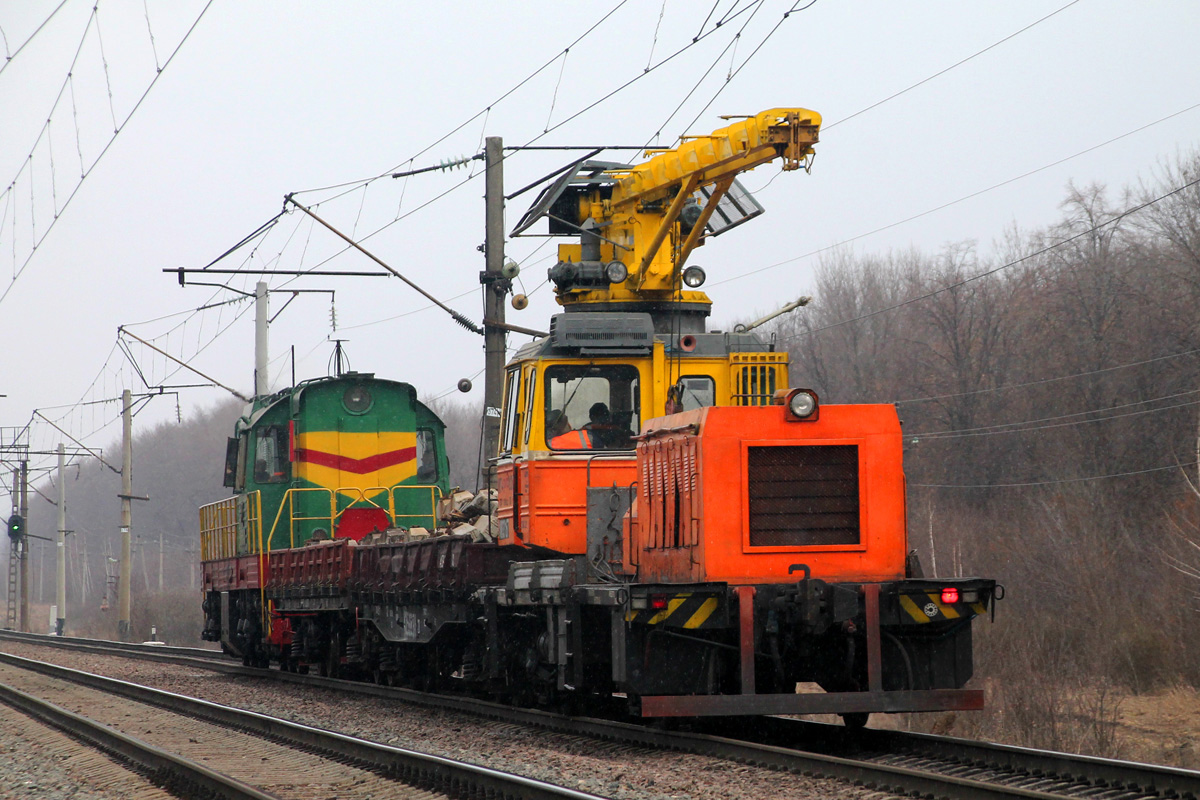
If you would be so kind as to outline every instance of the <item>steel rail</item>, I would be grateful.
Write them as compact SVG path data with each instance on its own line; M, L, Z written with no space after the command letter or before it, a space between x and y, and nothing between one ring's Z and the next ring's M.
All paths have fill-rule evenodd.
M1026 774L1032 777L1082 783L1163 797L1200 799L1200 771L1092 756L1065 753L1026 747L912 732L866 729L851 733L841 726L800 720L773 717L762 720L757 732L775 741L804 741L822 743L833 750L851 740L860 751L870 751L894 759L933 759L949 764Z
M176 754L171 753L41 699L0 683L0 700L39 722L52 726L96 748L114 755L123 762L132 764L148 772L155 782L184 796L201 795L232 800L279 800L273 796ZM183 786L196 787L197 792L180 791Z
M187 715L347 760L405 782L453 795L521 800L607 800L602 797L530 778L442 757L369 741L258 713L230 707L187 696L0 652L0 662ZM255 798L271 797L260 792Z
M158 643L152 644L114 641L108 640L29 633L7 630L0 630L0 639L19 641L71 650L92 649L102 652L124 651L142 656L147 653L160 653L178 657L210 659L228 663L230 657L219 650L212 649L172 646Z
M188 659L161 652L164 648L150 646L139 652L118 651L113 654L172 662L242 676L252 676L394 700L560 732L739 761L802 774L834 778L871 786L938 797L1063 799L1085 791L1110 797L1162 797L1200 800L1200 771L923 734L869 729L851 731L842 726L776 717L756 717L751 730L729 734L729 726L718 720L710 728L723 734L688 733L611 720L567 716L545 711L520 708L458 695L445 695L279 671L243 667L230 661ZM925 757L962 772L1004 771L1010 774L985 781L940 773L933 768L880 763L883 754ZM1030 790L995 782L1026 774L1029 783L1075 783L1066 791ZM59 638L27 634L39 643ZM836 753L854 750L860 757L846 758Z

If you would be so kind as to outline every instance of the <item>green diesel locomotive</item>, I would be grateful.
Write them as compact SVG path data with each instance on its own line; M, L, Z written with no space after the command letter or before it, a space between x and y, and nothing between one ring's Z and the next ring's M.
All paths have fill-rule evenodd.
M287 664L298 617L273 612L267 594L271 578L272 555L287 551L321 554L316 542L345 543L390 530L433 529L437 503L448 490L448 465L444 444L444 422L418 399L413 386L359 372L307 381L271 395L256 398L236 424L235 435L228 440L224 479L233 496L200 508L205 624L203 636L249 664L266 665L272 658ZM325 548L328 558L339 548Z

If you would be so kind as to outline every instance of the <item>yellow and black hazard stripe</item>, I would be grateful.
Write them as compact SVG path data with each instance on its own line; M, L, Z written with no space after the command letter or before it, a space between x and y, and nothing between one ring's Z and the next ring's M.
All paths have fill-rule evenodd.
M903 611L902 620L907 623L925 623L952 620L984 614L986 610L983 602L948 604L942 602L938 592L909 595L903 594L899 596L900 605Z
M661 625L693 630L707 629L725 626L725 614L718 611L723 612L721 600L718 595L687 592L667 596L667 603L665 608L636 609L628 611L625 618L627 622L649 625Z

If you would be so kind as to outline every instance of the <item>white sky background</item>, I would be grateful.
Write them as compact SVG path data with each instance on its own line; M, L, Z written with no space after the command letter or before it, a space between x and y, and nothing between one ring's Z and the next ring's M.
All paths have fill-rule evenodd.
M567 54L457 133L429 147L551 60L619 2L315 3L215 2L65 210L83 163L89 167L156 73L147 20L161 65L205 5L201 2L101 0L98 13L108 77L92 30L44 141L26 163L92 14L92 0L70 0L0 75L0 192L0 235L0 426L24 426L34 410L104 400L146 388L115 344L119 324L246 394L253 388L253 302L136 325L235 295L206 287L180 288L164 268L203 266L279 211L285 193L336 184L480 152L484 136L503 136L506 146L527 143L689 43L700 31L713 0L629 0ZM768 213L702 248L691 259L708 271L715 329L764 313L810 290L817 256L737 277L872 231L1046 165L1200 103L1200 2L1084 0L939 77L839 125L841 120L984 49L1066 5L1066 0L990 3L823 0L790 16L726 86L726 76L744 62L793 4L790 0L720 0L704 31L733 8L749 9L682 54L536 142L543 145L672 144L676 136L722 128L720 116L797 105L821 112L825 125L812 175L766 166L742 178ZM482 318L478 279L484 218L482 163L474 179L423 209L417 208L471 175L471 169L378 181L334 199L335 191L302 194L332 223L360 238L409 213L364 244L395 268L472 319ZM1068 181L1125 186L1200 140L1200 107L1043 172L853 243L859 253L915 246L932 253L951 241L978 240L985 254L1008 226L1037 227L1054 221ZM414 383L424 396L441 394L483 367L482 338L462 329L395 278L270 277L270 286L336 290L337 321L352 368ZM297 379L327 374L332 352L328 295L300 295L271 328L273 388L290 382L289 346L295 345ZM333 236L293 212L261 242L252 264L306 270L343 248ZM508 321L544 330L556 306L544 279L558 241L523 237L507 244L533 303ZM117 402L43 411L92 447L119 437ZM0 3L0 26L11 54L51 14L58 2L5 2ZM504 165L509 192L566 163L571 153L515 153ZM201 383L136 343L131 349L150 383ZM187 389L180 400L185 415L226 396L218 389ZM174 418L174 398L153 399L134 425ZM364 257L347 252L324 269L374 270ZM63 436L39 420L31 445L51 449ZM30 231L41 237L57 208L62 217L30 259ZM509 231L537 193L508 204ZM252 292L256 277L237 276L230 285ZM217 266L246 264L247 248ZM273 313L287 296L272 295Z

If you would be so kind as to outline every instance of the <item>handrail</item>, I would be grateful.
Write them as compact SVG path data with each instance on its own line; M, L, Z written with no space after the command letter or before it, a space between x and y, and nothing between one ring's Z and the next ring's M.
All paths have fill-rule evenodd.
M430 526L434 527L437 523L437 502L444 497L441 487L435 484L409 484L391 486L389 497L393 514L393 520L397 521L402 518L419 518L428 517L430 521ZM395 514L396 494L397 490L430 490L429 514Z
M288 527L288 548L296 547L297 522L326 522L331 535L338 521L348 509L366 507L384 510L393 526L401 520L427 520L430 527L437 524L437 503L444 495L440 486L433 484L406 484L391 486L326 488L322 487L292 487L285 491L270 526L264 525L261 491L256 491L201 506L199 510L201 535L201 561L238 556L240 532L244 529L246 554L260 556L260 569L265 582L266 558L274 548L274 542L284 524ZM321 492L329 498L328 513L313 515L297 515L295 505L301 493ZM398 493L412 491L429 492L427 510L420 513L397 513ZM348 498L348 504L339 508L339 497Z
M238 555L239 534L244 527L247 549L250 553L261 551L261 493L256 491L245 495L238 495L201 506L199 510L202 562L222 558L230 558Z
M590 454L586 464L585 473L585 488L598 488L591 485L591 468L593 460L609 460L635 463L636 451L632 449L627 450L614 451Z
M297 521L329 520L331 535L336 511L336 502L333 490L322 487L294 487L286 490L280 504L267 539L267 549L270 550L285 507L288 509L289 548L295 548L295 525ZM330 498L330 515L326 516L297 517L294 512L294 501L295 495L302 492L326 492Z
M394 507L388 486L373 486L371 487L340 487L335 491L335 495L351 495L352 491L358 495L358 499L352 501L334 515L334 521L342 516L347 510L357 507L356 504L361 501L371 507L381 510L385 510L393 521L395 520ZM382 494L388 498L388 506L386 510L373 500L365 496L369 492L374 492L378 494Z

